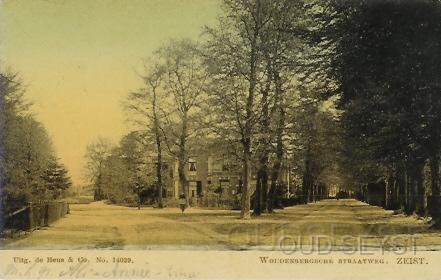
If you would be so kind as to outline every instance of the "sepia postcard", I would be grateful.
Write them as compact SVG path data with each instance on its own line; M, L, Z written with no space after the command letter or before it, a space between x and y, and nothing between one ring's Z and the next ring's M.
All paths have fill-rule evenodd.
M441 0L0 0L0 279L441 279Z

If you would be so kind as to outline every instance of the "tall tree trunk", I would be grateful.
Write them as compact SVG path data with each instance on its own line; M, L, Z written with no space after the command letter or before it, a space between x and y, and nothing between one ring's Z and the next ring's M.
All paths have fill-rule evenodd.
M439 184L440 180L439 175L439 156L437 155L435 155L430 158L430 164L431 184L431 194L434 196L439 196L440 194L440 188Z
M186 112L185 112L182 119L182 127L179 144L178 163L178 168L179 184L180 194L184 194L186 198L187 204L188 207L189 200L189 196L185 171L186 155L186 151L187 129L187 117Z
M391 190L390 177L389 175L385 181L385 209L390 209L391 201Z
M254 194L253 216L257 216L261 215L262 210L261 206L262 198L262 174L261 170L259 170L257 175L256 184L256 188Z
M253 122L254 115L253 111L256 87L257 75L258 52L257 47L257 41L259 36L261 20L260 9L260 0L258 0L257 4L254 28L251 40L249 59L250 72L249 73L249 85L246 106L246 117L241 140L243 148L243 186L241 206L241 219L250 219L250 192L251 170L251 142Z
M312 200L313 202L317 202L317 200L318 186L316 182L312 188Z
M397 188L398 200L398 204L399 208L404 209L405 205L405 199L406 179L406 171L402 163L400 163L398 164L397 173Z
M270 141L269 136L270 132L269 121L269 111L268 96L271 84L271 79L268 77L265 87L262 91L262 97L261 101L262 105L262 112L260 124L260 131L259 144L261 148L259 152L259 161L258 180L256 186L255 198L253 215L259 215L263 212L267 211L268 180L268 164L270 149ZM267 61L267 67L269 73L270 71L270 61Z
M189 196L187 192L186 184L185 167L185 160L181 154L180 154L178 158L178 172L179 184L179 188L180 194L184 194L187 199L187 202L188 204Z
M267 205L268 212L273 212L276 200L277 189L277 185L280 172L283 160L284 154L283 136L285 128L285 110L283 106L284 102L283 93L280 76L278 72L274 70L273 75L276 97L278 100L276 104L278 112L278 119L276 133L276 157L271 175L271 184L270 189L268 194Z
M408 171L407 182L406 201L406 205L405 210L406 214L411 215L415 210L415 203L416 183L416 172L415 167L411 166Z
M390 169L386 184L386 206L385 208L389 210L396 209L396 199L397 201L396 195L395 182L396 182L394 174L395 173L391 170Z
M424 176L424 162L420 164L419 164L416 170L416 175L415 173L416 179L416 185L415 204L415 210L417 215L422 216L425 214L425 197Z
M394 209L398 209L400 208L399 201L399 193L398 195L399 190L399 186L398 171L395 171L395 175L393 185L393 191L394 189L393 195Z
M435 221L435 225L437 228L441 228L441 203L440 192L439 179L440 181L439 174L439 156L435 154L435 155L431 156L429 160L431 179L431 195L428 200L428 207L429 213Z
M302 185L303 192L304 198L304 202L305 204L310 202L311 194L312 179L311 170L311 163L309 157L309 150L310 148L308 147L305 157L305 169L303 174Z
M280 170L282 161L278 158L280 157L278 155L274 163L273 168L271 175L271 184L268 196L268 200L267 207L269 213L274 212L275 203L276 203L277 184Z
M250 152L250 148L249 144L245 143L244 142L244 147L243 168L243 186L242 190L241 209L241 218L244 219L249 219L250 217L250 186L251 174L250 157L251 153Z
M159 119L157 113L157 101L156 88L154 88L153 91L153 107L154 129L156 143L157 161L156 171L157 183L157 200L158 206L159 208L163 208L163 196L162 173L162 153L161 140L159 123Z
M308 202L309 193L308 195L309 184L309 180L308 171L304 171L302 178L302 187L303 203L305 204L309 203Z
M266 164L262 171L262 177L261 181L262 187L262 212L267 212L268 206L267 201L268 203L268 168Z
M423 169L423 161L417 157L415 157L413 161L412 167L411 180L411 186L409 200L409 204L410 212L413 213L417 211L417 206L419 202L419 191L423 186L418 184L423 183L422 173Z
M312 183L311 164L309 158L309 153L308 151L306 156L305 163L305 170L303 174L302 187L304 195L304 203L308 203L311 202L312 194L312 189L313 181Z
M163 208L163 201L162 196L163 198L162 173L162 158L161 141L159 135L160 134L156 134L157 157L156 175L157 179L157 189L158 195L157 199L158 205L159 208Z

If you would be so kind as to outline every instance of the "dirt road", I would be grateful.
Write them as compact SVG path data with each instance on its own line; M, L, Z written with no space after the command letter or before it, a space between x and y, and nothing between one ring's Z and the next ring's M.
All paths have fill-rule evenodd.
M286 208L274 214L268 214L249 220L240 220L238 211L188 208L183 216L177 208L158 209L148 208L137 209L105 204L101 202L81 205L71 205L71 213L47 228L35 231L23 238L6 242L5 249L91 249L95 248L122 249L173 248L213 249L264 248L274 250L285 248L298 248L303 245L338 248L345 248L363 246L379 248L383 247L414 246L424 249L441 247L441 232L430 230L428 223L411 216L395 215L391 212L354 200L325 200L320 202Z

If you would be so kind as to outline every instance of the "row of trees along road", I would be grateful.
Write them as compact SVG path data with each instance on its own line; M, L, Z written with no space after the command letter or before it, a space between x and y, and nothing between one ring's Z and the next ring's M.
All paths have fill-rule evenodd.
M180 191L188 196L188 188L184 168L194 148L209 143L222 143L235 153L242 169L242 218L250 218L251 198L255 215L273 211L280 188L279 178L282 166L289 167L302 186L300 194L305 202L328 196L327 187L332 184L358 192L361 198L367 195L367 185L386 197L385 207L422 215L429 209L432 216L437 217L439 206L440 107L439 76L440 70L440 1L361 1L307 0L301 1L223 0L223 11L216 26L204 27L200 44L187 40L173 40L159 48L145 64L144 87L129 94L125 107L131 121L136 127L137 138L150 153L154 150L156 166L154 184L158 195L158 204L162 205L160 192L164 185L161 165L164 154L177 159ZM257 182L255 190L251 188L251 170L256 170Z
M294 31L301 28L302 3L289 1L224 1L223 6L225 14L219 20L219 24L214 27L206 27L203 31L204 42L199 45L188 40L172 41L158 49L147 63L144 77L145 87L129 94L126 109L133 113L130 118L144 134L154 142L157 156L157 181L158 189L162 188L161 162L164 146L167 153L178 159L178 168L180 191L188 196L188 188L185 176L184 167L191 152L188 143L197 141L199 147L205 141L220 139L230 145L230 149L235 151L243 169L242 206L242 218L249 218L251 187L251 169L257 165L257 185L254 197L254 215L273 210L283 159L287 157L285 144L288 137L286 129L293 121L293 113L286 110L297 100L300 107L302 102L298 100L295 84L295 74L300 70L296 58L304 45ZM157 198L161 206L161 197Z
M1 124L0 128L1 134L1 175L0 179L1 215L0 221L4 221L4 216L25 206L30 202L36 203L49 201L63 197L72 183L65 168L58 160L53 149L51 141L43 125L35 119L31 112L31 103L26 100L25 93L25 87L17 74L10 72L0 73L0 100Z
M164 150L171 156L178 159L179 192L189 197L188 186L185 171L185 167L193 148L201 145L203 112L201 105L206 101L207 73L204 69L200 55L200 50L198 45L190 40L185 39L178 41L174 40L158 49L145 68L145 73L142 77L144 81L145 87L129 94L125 107L127 111L131 113L131 120L142 133L145 139L149 139L154 143L156 156L156 181L159 207L162 207L162 191L163 187L162 172L162 155ZM195 146L194 141L199 141Z
M162 163L164 154L178 160L179 191L188 197L188 186L184 168L195 148L215 143L230 150L242 164L243 184L241 191L242 201L242 218L250 218L251 170L257 168L257 185L253 196L254 214L259 215L263 212L272 212L281 186L279 180L283 161L294 154L308 158L307 163L315 162L316 170L303 172L303 162L297 165L301 176L308 176L308 183L304 187L306 196L311 200L322 172L326 167L320 153L311 144L312 134L299 131L300 125L298 109L303 111L314 110L314 116L301 118L304 123L310 124L317 114L323 114L332 123L333 117L319 109L323 100L320 94L323 86L305 80L306 86L299 89L297 74L304 72L305 59L301 56L307 56L309 48L302 37L306 31L307 18L304 3L289 1L223 1L224 16L220 16L218 26L203 28L203 42L198 44L187 39L173 40L159 48L145 64L145 71L141 76L145 86L129 94L124 107L128 113L131 123L135 125L138 141L144 143L147 150L155 151L156 173L155 181L158 206L162 206L163 172ZM99 142L90 146L88 151L89 165L95 185L101 185L103 172L100 167L112 154L109 147ZM312 153L317 157L312 159Z
M328 49L332 49L333 58L322 56L324 60L332 60L328 74L337 82L338 108L342 110L341 123L344 132L341 167L354 188L360 192L361 196L366 193L366 186L379 190L386 197L383 206L389 209L402 209L406 213L431 214L439 227L441 219L440 210L441 204L440 195L439 162L441 143L441 55L439 51L441 46L441 5L439 1L319 1L315 5L320 5L323 12L317 14L316 20L321 24L315 35L319 40L310 39L316 44L324 38L329 42Z

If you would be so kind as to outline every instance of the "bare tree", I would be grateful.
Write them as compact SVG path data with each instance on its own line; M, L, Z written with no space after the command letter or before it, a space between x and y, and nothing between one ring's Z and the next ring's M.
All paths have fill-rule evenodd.
M164 98L164 91L161 86L164 79L164 67L156 62L150 62L150 64L146 64L145 67L146 74L143 78L146 87L136 92L131 92L127 98L126 107L128 110L136 114L136 117L132 119L141 127L141 134L149 143L149 139L153 138L155 143L156 157L156 171L157 199L158 207L162 209L163 205L162 195L163 193L162 166L162 145L164 136L162 124L165 111L161 109Z
M177 41L173 41L159 49L156 53L157 57L164 69L164 90L168 97L168 101L161 104L161 108L164 118L164 126L163 133L165 142L170 153L178 159L179 191L188 197L188 189L185 168L189 155L188 153L189 149L188 144L190 139L196 135L200 127L198 122L202 116L200 106L204 99L207 73L203 70L198 50L197 44L187 39Z
M266 65L266 73L268 80L272 82L272 100L266 101L272 105L268 113L268 104L262 114L261 129L263 137L262 142L266 148L262 149L263 154L260 158L262 173L264 177L262 189L263 210L273 211L275 200L276 188L279 183L279 177L283 159L286 153L286 148L284 142L284 138L286 135L286 128L291 125L287 120L287 109L296 110L297 91L294 85L294 81L300 70L300 64L297 60L304 50L305 46L300 34L304 28L303 15L303 1L294 1L282 0L273 2L271 20L264 30L261 34L263 45L263 54ZM272 165L270 178L271 183L268 195L267 192L267 179L269 152L274 152L274 159Z
M86 175L90 182L94 183L94 199L99 200L103 199L103 191L102 180L104 164L105 161L110 154L111 146L110 141L104 138L99 137L97 140L87 146L85 158L86 158Z
M208 69L220 90L213 89L213 103L217 104L223 114L232 114L224 119L234 121L232 132L236 132L242 147L242 157L243 179L241 217L245 219L250 219L250 206L252 151L255 135L256 124L258 120L256 113L261 111L255 107L259 106L257 93L262 72L261 65L262 58L260 34L268 22L270 17L268 13L271 2L256 0L250 1L244 0L232 1L224 1L225 17L221 18L217 28L207 28L206 32L209 37L207 47L207 59Z

